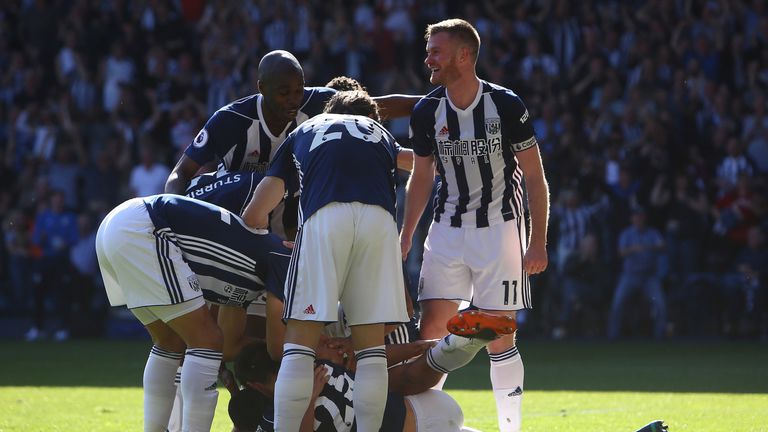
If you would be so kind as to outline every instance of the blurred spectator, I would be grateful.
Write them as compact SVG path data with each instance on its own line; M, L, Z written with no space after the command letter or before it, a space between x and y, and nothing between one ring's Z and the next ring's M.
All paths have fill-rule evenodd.
M3 222L4 244L8 259L7 264L8 268L10 288L9 293L9 303L14 305L17 310L23 311L27 309L31 285L32 263L32 249L30 228L31 224L20 210L14 210L8 214Z
M560 311L556 320L556 325L552 333L553 338L560 339L569 334L573 334L584 328L578 328L572 319L574 312L581 312L583 321L594 323L594 317L600 316L607 303L606 299L609 294L611 274L605 271L605 265L599 253L599 244L597 238L590 234L582 238L577 251L569 255L563 266L559 297Z
M620 334L624 309L627 301L634 292L640 292L650 302L654 328L653 332L655 337L660 338L665 337L666 327L666 302L658 270L658 265L664 246L664 240L656 229L647 226L647 216L644 209L637 207L632 211L632 225L623 231L619 239L619 253L623 260L623 268L612 299L608 327L608 337L615 340Z
M158 162L156 151L151 144L146 143L141 147L140 156L141 163L134 167L131 172L129 185L132 197L143 197L151 195L163 193L165 184L170 171L166 165Z
M68 300L71 293L69 265L69 251L78 239L78 228L75 214L65 209L65 194L60 190L52 190L46 207L42 207L36 217L31 242L42 250L42 255L37 264L37 269L33 282L33 292L34 306L33 325L24 337L30 342L39 339L45 330L45 322L49 316L55 319L57 327L53 338L60 341L69 338L70 305ZM48 311L47 304L52 304L52 311Z

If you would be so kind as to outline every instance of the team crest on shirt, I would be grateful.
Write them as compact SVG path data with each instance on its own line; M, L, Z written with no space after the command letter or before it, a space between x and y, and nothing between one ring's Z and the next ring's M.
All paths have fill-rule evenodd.
M485 130L488 135L495 135L499 134L500 130L500 118L487 118L485 121Z
M193 142L193 146L198 148L202 147L207 143L208 139L208 135L207 130L204 128L200 130L200 131L196 137Z
M187 280L191 288L195 291L200 291L200 286L198 276L193 274L193 275L188 276Z

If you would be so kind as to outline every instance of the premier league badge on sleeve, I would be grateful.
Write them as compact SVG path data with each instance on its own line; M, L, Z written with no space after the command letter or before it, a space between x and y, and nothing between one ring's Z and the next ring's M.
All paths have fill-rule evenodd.
M203 147L207 142L208 138L208 134L206 129L204 128L200 130L200 131L193 141L193 146L199 148Z

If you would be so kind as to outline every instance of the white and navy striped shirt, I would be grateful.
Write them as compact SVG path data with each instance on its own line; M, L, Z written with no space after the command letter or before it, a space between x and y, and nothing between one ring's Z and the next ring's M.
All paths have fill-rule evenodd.
M246 307L253 301L262 296L265 289L272 291L283 288L291 253L277 236L263 231L249 229L238 216L225 209L203 201L172 194L162 194L143 198L148 213L155 227L154 233L163 277L173 303L184 301L178 284L187 282L197 288L201 288L205 299L213 303ZM171 261L167 259L169 247L178 247L185 261L196 276L195 280L180 281Z
M276 150L288 134L299 125L308 119L322 112L325 104L336 91L332 89L320 87L305 88L302 103L295 119L276 135L269 130L263 120L263 98L260 93L248 96L224 106L214 113L192 143L185 149L185 154L199 164L203 165L214 160L220 160L220 170L231 171L254 171L264 174Z
M532 123L527 110L521 99L511 90L481 80L476 98L466 110L460 110L450 102L445 87L439 87L420 100L415 107L411 119L410 139L414 152L420 156L435 155L441 179L435 203L435 222L449 224L454 227L470 226L485 227L520 217L523 213L522 174L515 153L533 147L537 144Z

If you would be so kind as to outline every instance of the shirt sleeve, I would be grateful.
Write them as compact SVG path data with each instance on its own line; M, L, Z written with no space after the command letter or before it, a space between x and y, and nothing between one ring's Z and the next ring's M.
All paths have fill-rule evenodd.
M185 154L200 165L222 158L231 148L244 139L243 134L248 127L247 124L244 128L238 123L243 122L251 123L246 118L235 118L235 114L222 110L213 114L204 127L200 131L191 144L185 149Z
M504 92L503 99L501 117L501 124L506 130L505 145L509 145L515 152L519 152L537 145L532 120L525 105L520 97L511 92Z
M295 168L292 162L292 154L293 144L296 135L295 133L291 133L280 146L275 153L272 160L269 168L266 174L268 176L280 178L287 183L288 183L295 174Z
M426 157L434 154L434 115L430 115L430 111L424 99L421 99L414 108L410 121L409 134L409 138L411 146L415 154L419 156Z

